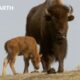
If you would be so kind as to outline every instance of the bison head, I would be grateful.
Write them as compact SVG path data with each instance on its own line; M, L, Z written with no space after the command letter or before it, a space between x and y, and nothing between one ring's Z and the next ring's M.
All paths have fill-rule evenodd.
M66 22L68 22L68 18L72 13L73 12L72 7L69 8L65 6L61 5L57 5L50 7L46 9L45 8L45 13L46 17L45 15L46 22L47 22L49 27L53 27L51 28L54 35L59 39L67 38L66 37L66 35L68 27L68 23Z
M67 13L67 18L69 18L68 20L70 21L70 20L73 20L74 19L74 16L72 15L73 14L73 9L72 6L67 7L67 6L63 6L63 5L56 5L56 6L49 7L48 9L45 9L45 13L49 19L52 13L54 13L56 10L55 9L57 8L61 9L63 7L63 11L65 11ZM59 6L61 7L59 8ZM55 9L54 9L55 8ZM54 11L55 10L55 11Z

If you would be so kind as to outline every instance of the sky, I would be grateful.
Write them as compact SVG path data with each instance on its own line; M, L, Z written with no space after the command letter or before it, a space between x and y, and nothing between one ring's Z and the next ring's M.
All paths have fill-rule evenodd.
M6 6L13 7L13 10L0 10L0 76L2 72L3 63L4 59L6 56L7 55L4 49L4 45L6 41L12 38L19 36L24 36L25 34L25 30L26 26L25 28L27 14L28 14L31 8L45 1L46 0L0 0L0 6ZM64 65L65 70L72 70L76 68L76 67L80 65L80 0L65 0L65 4L68 5L72 5L73 9L74 9L74 13L72 13L76 16L75 17L74 21L70 22L68 22L69 27L68 32L68 37L67 35L68 41L68 47L67 56L65 60ZM16 70L18 73L22 73L24 68L23 57L17 57L15 65ZM8 64L7 70L7 74L12 74L12 72ZM31 63L29 69L31 72L33 69L33 67ZM56 63L55 65L52 65L52 67L54 66L56 69L58 64ZM41 67L40 69L42 69Z

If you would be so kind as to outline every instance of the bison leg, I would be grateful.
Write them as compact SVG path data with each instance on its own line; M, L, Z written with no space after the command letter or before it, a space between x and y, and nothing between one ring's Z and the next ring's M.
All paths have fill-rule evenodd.
M24 62L25 66L24 69L24 73L27 73L28 72L29 60L29 59L24 57Z
M6 73L6 68L8 64L8 58L6 57L4 61L3 66L2 75L4 76Z
M46 72L47 71L46 62L43 58L41 61L42 62L43 72Z
M53 68L51 68L51 62L52 62L50 58L51 57L46 57L42 59L43 72L47 72L48 74L55 73L56 73L55 69Z
M59 73L64 71L64 65L63 60L59 60L59 64L58 71Z
M43 72L45 72L49 70L50 68L50 63L48 58L46 57L44 58L42 58L42 62Z
M42 72L47 72L47 71L50 66L47 64L49 64L47 60L48 60L46 56L45 57L44 47L43 49L42 45L40 45L40 52L42 55L41 61L43 70ZM42 43L41 42L41 44L42 44Z
M50 74L56 73L55 69L53 68L51 68L51 63L53 62L54 58L52 60L52 57L50 57L49 56L48 61L47 67L48 65L47 73Z
M59 50L58 48L59 54L61 54L62 55L58 55L58 61L59 63L58 72L63 72L64 70L64 58L65 58L67 54L66 55L67 51L67 40L65 39L62 44L63 45L59 46ZM60 53L60 52L61 52L62 53Z

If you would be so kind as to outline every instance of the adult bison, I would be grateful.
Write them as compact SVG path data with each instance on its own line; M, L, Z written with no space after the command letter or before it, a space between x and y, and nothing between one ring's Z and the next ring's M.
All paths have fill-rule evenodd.
M43 71L47 71L49 73L54 73L55 71L52 67L51 69L51 64L54 60L59 62L58 72L63 72L64 70L64 58L66 57L67 49L67 35L68 25L68 21L70 21L74 19L74 16L72 14L73 10L72 7L68 7L62 4L64 3L60 2L60 0L45 0L47 1L31 9L30 13L28 14L26 28L26 35L32 36L36 39L38 44L40 44L40 50L43 56L42 57L42 61Z

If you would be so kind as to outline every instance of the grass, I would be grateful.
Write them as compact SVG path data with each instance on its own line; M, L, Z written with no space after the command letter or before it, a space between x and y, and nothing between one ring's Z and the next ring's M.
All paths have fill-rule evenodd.
M76 71L70 71L62 73L51 74L41 73L32 73L22 74L14 75L0 76L0 80L80 80L80 71L78 70Z

